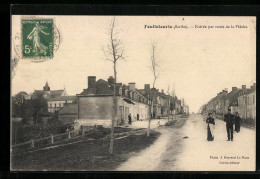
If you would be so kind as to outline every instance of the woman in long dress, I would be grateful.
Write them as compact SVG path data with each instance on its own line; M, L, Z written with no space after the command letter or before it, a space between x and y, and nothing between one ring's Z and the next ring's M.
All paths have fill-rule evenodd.
M35 26L28 36L27 35L27 39L32 40L33 40L33 52L38 53L42 53L46 51L47 49L47 47L41 43L40 38L40 33L42 33L46 35L49 35L49 33L44 32L43 29L47 28L38 24L40 23L38 21L35 25Z
M207 128L207 140L209 141L213 141L214 139L215 122L215 120L212 116L212 113L209 113L208 116L207 120L206 118Z

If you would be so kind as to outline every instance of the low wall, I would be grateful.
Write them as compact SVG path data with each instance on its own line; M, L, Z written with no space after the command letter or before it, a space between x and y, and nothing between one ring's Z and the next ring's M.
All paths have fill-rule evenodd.
M74 121L74 129L76 129L76 130L80 128L80 126L87 126L102 125L104 127L111 127L111 123L112 123L111 119L78 119ZM115 124L116 126L116 123Z

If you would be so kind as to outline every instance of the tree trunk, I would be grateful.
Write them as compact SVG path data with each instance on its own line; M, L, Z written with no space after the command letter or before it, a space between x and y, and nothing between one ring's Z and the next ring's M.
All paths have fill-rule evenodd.
M109 150L109 154L112 155L113 153L114 137L114 126L117 113L117 105L116 90L116 62L114 62L114 85L113 100L113 112L111 126L110 144Z
M167 111L168 121L169 122L170 109L170 103L168 99L168 107Z
M148 138L150 135L150 125L152 116L151 113L151 104L149 104L149 116L148 123L147 136Z
M147 135L149 138L150 134L150 124L152 119L153 113L153 101L151 101L151 103L149 107L150 118L149 119L148 126Z

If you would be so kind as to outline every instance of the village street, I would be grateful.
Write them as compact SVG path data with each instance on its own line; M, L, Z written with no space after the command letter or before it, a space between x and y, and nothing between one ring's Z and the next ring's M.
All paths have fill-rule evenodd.
M194 115L190 115L184 126L179 128L161 127L155 129L162 134L151 146L141 151L117 168L117 170L130 171L140 170L143 171L162 171L160 170L169 171L216 171L221 170L225 171L254 170L255 156L255 130L249 129L242 127L240 133L234 133L234 141L227 141L226 129L225 122L215 119L216 126L215 129L215 140L212 142L207 141L206 138L207 126L201 114L196 114ZM155 128L158 120L153 120L151 128ZM133 126L137 127L137 123L143 123L143 121L133 123ZM168 120L163 119L163 123ZM235 157L232 159L227 157Z

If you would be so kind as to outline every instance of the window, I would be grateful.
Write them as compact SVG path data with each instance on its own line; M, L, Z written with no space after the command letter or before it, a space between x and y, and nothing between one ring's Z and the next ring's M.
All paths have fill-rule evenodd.
M55 109L56 107L56 102L55 104Z
M52 107L52 103L50 103L50 107Z
M62 107L62 105L63 104L59 103L59 107Z

